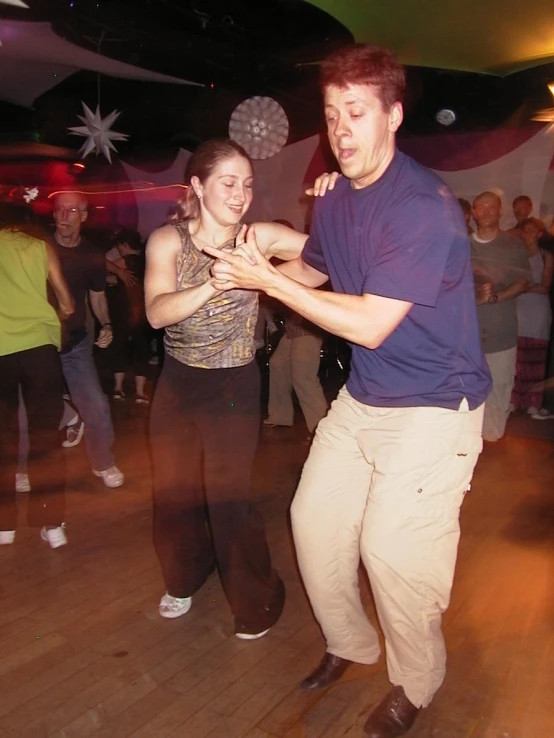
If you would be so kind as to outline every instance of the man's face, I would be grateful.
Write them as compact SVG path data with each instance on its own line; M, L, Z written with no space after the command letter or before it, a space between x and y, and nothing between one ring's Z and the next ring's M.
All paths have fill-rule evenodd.
M481 228L493 228L498 227L502 211L501 202L493 195L484 195L476 200L473 206L473 217L477 224Z
M402 107L400 103L394 103L388 111L384 110L373 85L351 85L344 88L329 86L324 91L324 104L328 135L331 147L343 174L350 179L355 189L360 189L376 181L385 171L394 152L395 142L395 134L402 121Z
M72 193L63 193L56 197L53 215L57 232L62 236L66 238L74 237L79 235L82 223L87 219L87 207L85 202L78 194Z
M516 201L516 202L513 206L513 212L518 225L530 216L532 211L532 204L527 200Z

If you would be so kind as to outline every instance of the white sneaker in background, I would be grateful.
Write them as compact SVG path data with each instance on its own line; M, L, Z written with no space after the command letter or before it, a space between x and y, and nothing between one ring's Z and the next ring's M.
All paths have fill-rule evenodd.
M66 427L66 439L62 443L62 447L69 448L77 446L80 442L82 438L84 431L84 423L77 415L77 422L71 424Z
M49 543L50 547L53 549L63 546L67 544L67 538L65 532L65 524L62 523L62 525L58 527L42 527L40 534L41 539Z
M94 475L103 479L105 485L110 488L116 488L122 486L124 482L124 475L115 465L105 470L99 471L93 469L93 473Z
M532 418L536 420L543 420L554 419L554 413L550 412L549 410L545 408L541 408L538 412L532 415Z
M533 406L530 407L526 409L528 410L526 411L528 415L532 416L539 413L539 409Z
M243 640L255 640L259 639L263 637L268 633L270 629L269 628L256 634L240 633L235 633L237 638Z
M6 545L13 544L15 539L15 529L10 531L0 531L0 545Z
M26 493L31 491L31 488L28 475L29 474L25 473L17 472L15 476L15 491L18 493Z
M192 598L177 598L166 593L161 599L159 605L159 613L162 617L171 619L179 617L187 613L191 609Z

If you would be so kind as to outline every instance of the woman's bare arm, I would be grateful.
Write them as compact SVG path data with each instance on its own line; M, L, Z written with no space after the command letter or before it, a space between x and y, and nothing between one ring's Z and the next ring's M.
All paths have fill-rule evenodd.
M151 326L157 329L176 324L192 315L218 293L211 280L199 285L179 291L177 289L177 258L181 244L179 234L173 226L164 226L151 234L146 247L146 269L144 282L146 314Z

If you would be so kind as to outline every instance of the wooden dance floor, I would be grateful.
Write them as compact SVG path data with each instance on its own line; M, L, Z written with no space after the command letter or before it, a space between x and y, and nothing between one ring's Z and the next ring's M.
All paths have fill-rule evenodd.
M156 614L163 585L151 541L150 477L145 434L147 412L128 401L124 408L116 407L117 459L128 480L123 488L109 491L89 471L83 445L66 451L69 467L68 546L52 551L25 522L26 495L19 495L20 525L14 545L0 547L0 738L309 738L361 738L366 715L389 689L383 658L375 667L355 666L335 686L320 694L303 694L296 685L320 660L325 648L298 578L288 521L288 509L306 451L303 428L263 430L254 479L255 496L263 511L274 561L287 586L287 602L282 619L268 636L256 642L242 642L233 637L231 616L215 574L194 599L190 614L168 622ZM452 602L443 622L450 656L446 681L430 707L421 714L409 737L418 738L554 738L554 442L511 434L495 445L486 445L463 509L461 546ZM371 598L365 589L369 618L376 621Z

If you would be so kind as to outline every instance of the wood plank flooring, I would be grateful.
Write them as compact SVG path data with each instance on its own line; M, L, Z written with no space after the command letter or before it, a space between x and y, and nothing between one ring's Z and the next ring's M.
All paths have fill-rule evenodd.
M368 711L389 689L383 660L373 667L354 666L337 685L322 694L308 695L297 690L298 683L318 662L325 648L297 575L287 513L306 451L301 428L263 430L255 472L254 492L265 518L273 558L287 585L287 603L282 619L266 638L252 643L238 641L232 634L232 620L217 577L213 575L195 598L189 615L171 622L158 617L156 609L163 586L151 542L150 481L143 408L116 410L117 460L127 477L124 488L109 491L90 473L82 446L66 451L69 465L68 546L52 552L25 523L26 494L19 497L20 522L14 546L0 546L0 738L360 738ZM459 561L452 602L443 622L450 652L446 683L408 735L418 738L554 738L554 442L512 435L485 448L464 506ZM376 619L368 588L363 589L370 618Z

